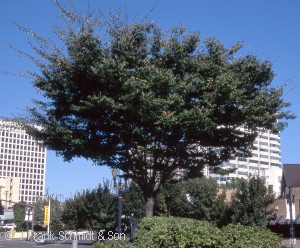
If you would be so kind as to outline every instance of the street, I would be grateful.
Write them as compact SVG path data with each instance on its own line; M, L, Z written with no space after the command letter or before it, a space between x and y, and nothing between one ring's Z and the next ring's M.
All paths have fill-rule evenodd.
M10 248L8 247L15 248L19 248L38 247L44 247L44 244L37 244L33 242L29 242L22 240L23 241L17 240L10 240L0 239L0 248ZM47 248L52 248L56 247L63 248L71 248L72 246L72 241L59 241L58 243L54 244L45 244ZM87 247L91 248L91 241L80 241L79 239L78 243L78 247L80 248L84 248Z

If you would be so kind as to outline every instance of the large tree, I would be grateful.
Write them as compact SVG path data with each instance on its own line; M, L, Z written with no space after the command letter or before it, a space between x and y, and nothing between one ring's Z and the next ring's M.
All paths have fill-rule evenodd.
M151 21L131 22L127 19L123 20L119 11L106 19L91 10L87 15L54 1L62 14L64 24L60 27L55 26L54 31L60 41L56 44L28 29L20 27L28 34L32 35L37 43L32 42L32 49L38 55L24 54L38 66L40 73L29 72L34 86L44 97L44 101L34 101L37 107L29 108L27 132L43 142L46 146L68 161L75 157L90 159L99 165L105 165L121 169L142 189L148 210L146 216L151 216L153 199L165 182L179 172L192 171L199 171L205 166L214 167L234 156L241 157L249 157L259 128L270 129L277 132L283 129L286 124L280 120L295 117L282 109L290 105L282 100L283 88L270 88L274 75L271 62L250 54L237 56L242 44L238 43L227 49L221 42L214 38L205 39L201 45L199 32L186 33L186 29L182 25L164 33L156 23ZM246 129L239 129L242 124Z
M67 229L78 229L78 228L94 230L100 230L106 228L113 228L116 222L117 202L117 198L111 192L111 190L107 181L103 186L99 184L99 186L92 190L85 190L81 192L76 193L74 197L66 200L64 210L62 216L62 220L65 225Z
M18 229L22 227L22 226L25 222L26 207L24 205L16 204L13 206L14 222L15 224ZM22 204L26 204L26 202L19 202Z
M226 209L226 205L225 200L226 196L225 191L221 191L216 181L211 178L202 177L202 178L189 179L173 184L166 184L157 196L155 210L155 214L161 215L165 215L167 214L172 216L189 218L201 220L205 220L218 225L222 225Z
M235 189L231 197L231 202L227 213L228 221L235 224L240 223L244 225L257 226L266 226L268 218L272 217L273 211L267 209L275 200L275 194L268 192L268 189L266 185L266 181L264 176L259 174L255 174L257 175L250 176L248 180L238 178L234 183L233 187Z

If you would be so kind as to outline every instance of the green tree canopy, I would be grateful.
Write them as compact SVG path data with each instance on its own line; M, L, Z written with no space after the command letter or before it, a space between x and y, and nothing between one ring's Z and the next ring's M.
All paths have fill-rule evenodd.
M129 224L133 224L135 220L138 220L144 217L144 208L145 204L142 191L141 190L137 184L133 182L131 182L128 189L124 190L122 194L123 204L122 209L124 214L128 215L126 216L131 216L129 221L131 222L126 224L129 226Z
M281 120L295 117L283 108L289 106L282 98L283 88L272 88L271 84L274 74L271 61L261 60L254 55L237 56L242 44L238 42L228 49L215 38L206 39L201 44L199 32L186 33L186 27L180 26L165 32L153 21L130 22L118 12L106 19L99 13L91 11L88 15L61 5L55 1L62 15L65 24L61 27L54 26L54 31L62 43L56 43L42 37L27 28L18 27L34 37L36 43L32 42L32 49L38 55L24 54L38 66L40 73L29 72L34 86L44 97L44 101L35 100L36 107L28 108L28 121L27 132L68 161L75 157L90 159L97 164L120 168L141 188L146 202L157 194L164 183L178 173L196 167L198 172L206 165L213 167L233 157L249 157L259 128L270 129L277 132L283 129L286 124ZM246 130L238 129L242 124Z
M62 221L65 225L67 229L80 229L78 228L86 229L99 230L105 228L113 228L116 222L117 204L117 200L115 196L110 192L110 187L106 181L103 186L99 184L98 188L91 190L85 190L74 195L74 197L66 200L65 205L62 216Z
M50 229L52 232L59 233L62 229L62 224L61 220L63 211L63 203L59 201L57 195L56 197L48 195L47 198L42 197L38 198L36 202L33 203L34 207L34 220L36 225L44 225L44 213L45 215L44 208L45 206L49 206L49 197L50 199Z
M226 207L225 200L226 196L225 191L222 191L218 186L217 182L211 178L202 177L202 178L189 179L173 184L166 184L156 198L157 203L155 207L155 214L160 215L165 215L167 214L172 216L190 218L200 220L206 220L212 223L221 225L226 211Z
M25 208L27 208L23 205L16 204L13 206L14 222L15 223L17 228L21 228L22 226L25 222ZM22 204L26 204L26 202L19 202Z
M266 226L267 221L270 216L272 216L273 210L268 210L268 206L275 201L275 194L269 193L266 185L266 181L264 177L258 174L259 175L254 175L249 178L249 181L242 179L237 178L234 184L235 189L231 197L231 203L228 212L229 221L233 223L241 223L242 225L259 226Z

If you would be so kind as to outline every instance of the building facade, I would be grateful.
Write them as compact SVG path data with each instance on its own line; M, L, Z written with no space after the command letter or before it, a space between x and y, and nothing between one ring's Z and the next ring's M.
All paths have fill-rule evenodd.
M10 179L19 181L18 197L18 201L24 201L28 203L35 202L38 196L44 195L45 185L46 159L46 149L23 130L15 126L10 128L6 123L0 122L0 178L10 180ZM11 189L9 194L10 199L16 199L13 195L15 191ZM4 199L3 194L2 199Z
M21 178L16 177L12 178L10 177L8 178L0 178L0 201L2 200L6 200L1 202L3 203L2 204L5 208L6 209L12 207L13 204L8 202L7 201L18 202L19 200L20 179Z
M230 182L234 178L242 178L247 179L251 175L259 174L265 176L267 185L270 191L275 193L277 197L281 192L281 180L282 175L281 162L281 155L280 136L271 132L271 131L262 130L254 142L255 148L252 153L252 157L248 158L235 158L227 162L222 163L221 166L223 169L235 167L236 171L225 176L218 175L213 173L208 167L204 169L204 176L211 177L217 181L220 186L226 185L226 182Z

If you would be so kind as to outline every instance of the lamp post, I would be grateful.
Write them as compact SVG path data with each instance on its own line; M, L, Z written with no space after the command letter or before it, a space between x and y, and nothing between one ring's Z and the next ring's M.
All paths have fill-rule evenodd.
M31 211L30 207L26 207L27 213L27 229L26 227L27 231L27 241L29 241L29 229L30 215L30 209Z
M290 217L290 243L292 248L294 248L294 240L295 242L294 234L293 219L292 206L294 202L295 195L294 192L294 188L289 187L286 187L285 191L287 200L289 205Z
M117 189L118 201L118 234L121 234L121 225L122 207L122 193L125 188L127 188L127 181L125 178L125 183L122 183L122 181L117 169L113 168L115 169L112 169L112 174L114 182L114 188ZM118 183L117 181L117 177L119 177Z

